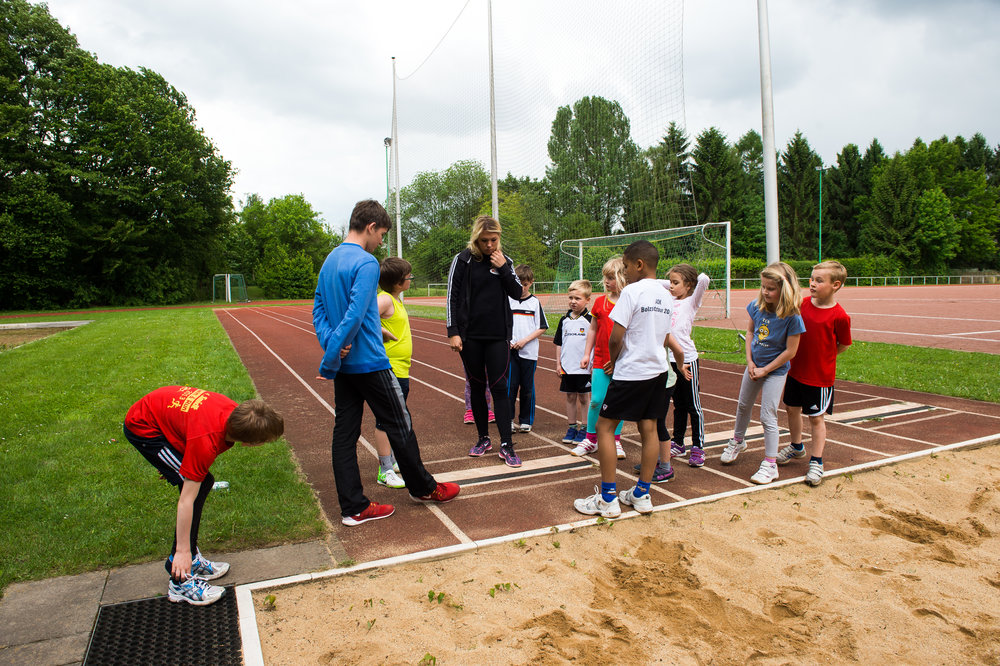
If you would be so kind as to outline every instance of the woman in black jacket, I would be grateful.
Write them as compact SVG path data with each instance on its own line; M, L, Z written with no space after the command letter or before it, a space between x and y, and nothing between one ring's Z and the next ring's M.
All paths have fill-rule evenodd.
M454 258L449 271L447 302L447 331L451 348L460 353L471 387L471 405L478 433L478 441L469 452L469 456L482 456L492 448L488 433L488 414L485 391L488 387L492 395L495 418L501 441L499 455L509 467L520 467L522 462L514 451L511 432L511 410L507 392L507 376L512 325L512 316L508 297L521 298L522 287L514 272L512 260L501 252L500 241L501 227L497 219L481 215L474 223L468 246Z

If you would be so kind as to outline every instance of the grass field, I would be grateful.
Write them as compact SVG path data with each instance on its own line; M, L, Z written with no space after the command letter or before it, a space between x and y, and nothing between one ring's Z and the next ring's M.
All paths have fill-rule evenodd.
M221 392L239 401L256 396L252 382L212 310L206 308L74 314L63 319L95 319L93 323L0 353L0 456L5 474L0 499L0 589L12 582L106 568L161 558L170 551L178 491L163 481L122 436L121 422L129 406L145 393L161 385L186 384ZM214 492L206 507L199 543L204 551L235 550L314 538L326 531L311 490L298 474L286 442L280 441L256 448L235 447L218 458L212 469L216 479L231 481L230 490Z

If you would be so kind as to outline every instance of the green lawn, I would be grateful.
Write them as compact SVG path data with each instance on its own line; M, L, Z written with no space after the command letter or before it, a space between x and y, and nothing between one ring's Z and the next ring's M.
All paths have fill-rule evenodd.
M221 392L238 401L256 397L254 386L212 310L203 308L95 313L80 312L44 319L94 319L93 323L0 353L0 451L4 472L0 503L0 589L12 582L87 571L162 558L170 551L178 491L163 481L122 436L121 422L129 406L145 393L161 385L186 384ZM214 492L206 507L199 541L203 551L234 550L309 539L325 534L326 528L309 486L300 478L285 441L281 440L258 448L235 447L219 457L212 469L216 479L230 481L230 490Z

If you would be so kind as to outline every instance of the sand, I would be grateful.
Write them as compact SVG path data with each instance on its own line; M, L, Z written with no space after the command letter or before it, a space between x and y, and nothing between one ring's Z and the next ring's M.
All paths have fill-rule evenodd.
M257 593L253 596L266 664L500 664L547 663L619 664L774 664L797 663L935 664L1000 663L1000 444L977 449L942 453L853 475L829 477L819 488L793 485L491 547L450 558L357 573ZM266 609L265 595L274 595L273 609Z

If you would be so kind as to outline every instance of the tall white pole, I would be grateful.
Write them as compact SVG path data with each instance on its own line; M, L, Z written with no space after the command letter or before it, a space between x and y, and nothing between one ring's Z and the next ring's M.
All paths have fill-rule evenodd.
M396 68L395 57L392 57L393 93L392 130L391 144L393 157L395 193L395 218L397 246L397 256L402 258L401 229L400 192L399 179L398 139L397 122Z
M491 160L491 184L492 206L492 216L499 221L499 210L497 176L497 157L495 112L494 81L493 45L492 28L492 1L488 0L487 4L488 12L488 37L489 59L489 96L490 118Z
M773 100L771 74L771 62L769 44L767 0L758 0L758 20L762 115L763 169L764 181L766 248L767 263L777 262L780 258L777 181L777 164L774 134Z

